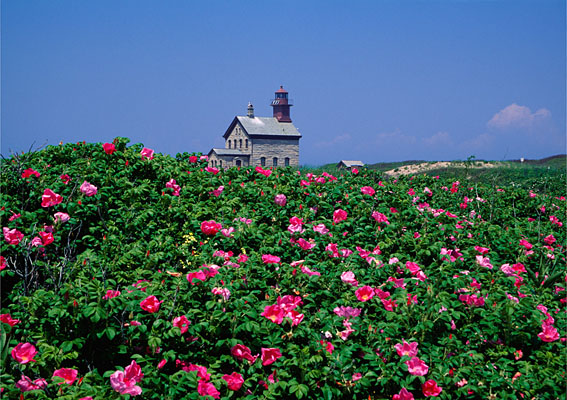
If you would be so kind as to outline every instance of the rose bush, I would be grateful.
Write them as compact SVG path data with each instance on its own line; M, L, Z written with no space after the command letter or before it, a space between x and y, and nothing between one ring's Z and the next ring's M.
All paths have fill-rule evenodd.
M338 174L246 167L223 170L206 167L206 159L185 152L173 158L118 137L111 145L83 143L49 146L44 150L2 159L0 222L5 236L0 249L2 295L0 352L2 363L0 387L5 398L65 398L120 399L125 393L149 399L212 398L424 398L558 398L564 395L565 297L565 218L564 177L529 188L424 176L387 179L372 171Z

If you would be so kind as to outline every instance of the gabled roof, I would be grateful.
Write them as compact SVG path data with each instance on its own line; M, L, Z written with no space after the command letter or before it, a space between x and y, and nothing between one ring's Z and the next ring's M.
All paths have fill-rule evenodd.
M213 148L209 151L208 155L209 155L214 152L218 155L229 156L239 156L244 157L244 156L248 157L250 155L247 153L245 153L237 149L214 148Z
M342 164L349 168L355 166L364 166L364 164L362 161L356 160L342 160L338 163L341 164Z
M301 135L292 123L280 122L275 117L257 117L251 118L247 116L236 116L223 136L225 139L231 133L237 121L242 126L248 136L252 137L259 136L285 137L288 138L301 138Z

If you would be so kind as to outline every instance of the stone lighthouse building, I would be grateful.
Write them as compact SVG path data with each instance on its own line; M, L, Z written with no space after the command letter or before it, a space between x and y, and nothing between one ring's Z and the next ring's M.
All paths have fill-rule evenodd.
M213 148L208 152L209 166L228 168L234 166L264 166L268 167L287 166L299 166L299 140L302 136L292 123L290 115L290 108L293 104L288 97L288 92L281 86L276 92L271 104L273 111L273 117L255 117L253 104L249 103L246 116L236 116L231 123L223 136L225 140L225 148Z

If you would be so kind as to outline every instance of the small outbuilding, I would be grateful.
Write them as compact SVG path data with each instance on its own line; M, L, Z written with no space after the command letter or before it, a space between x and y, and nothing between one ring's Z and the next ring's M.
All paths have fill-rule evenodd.
M359 168L364 167L365 164L361 161L357 160L340 160L340 161L337 165L338 170L339 169L346 169L350 170L354 167Z

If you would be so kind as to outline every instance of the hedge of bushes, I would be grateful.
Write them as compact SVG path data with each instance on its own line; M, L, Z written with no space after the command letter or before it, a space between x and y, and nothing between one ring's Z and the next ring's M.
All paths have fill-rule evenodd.
M563 398L565 394L565 198L516 188L419 176L387 180L378 173L364 170L315 175L286 168L270 170L250 167L221 170L208 168L203 156L185 153L172 158L119 137L112 143L82 143L54 146L2 160L1 221L4 237L0 267L2 280L1 389L4 398L115 399L130 396L151 399L236 398L447 398ZM555 191L565 182L551 182Z

